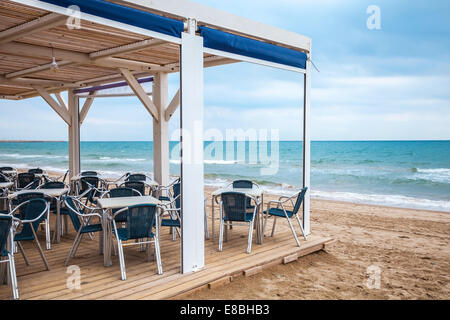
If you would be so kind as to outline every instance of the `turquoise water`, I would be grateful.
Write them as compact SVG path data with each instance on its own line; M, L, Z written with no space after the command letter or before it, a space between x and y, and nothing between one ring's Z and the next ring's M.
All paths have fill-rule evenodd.
M347 201L426 209L450 211L450 141L353 141L351 142L312 142L311 151L311 190L314 197ZM260 154L265 154L259 145L255 150L249 142L244 145L244 157L232 156L233 144L227 146L221 143L214 145L209 142L205 143L205 182L210 185L220 185L237 178L249 178L258 182L269 191L280 193L291 192L301 185L302 169L302 142L281 141L278 145L268 143L269 156L272 160L269 174L263 174L262 169L268 169L269 165ZM153 154L151 142L81 142L82 169L96 169L111 175L118 175L123 172L134 171L153 172ZM67 142L41 142L17 143L0 143L0 165L11 165L19 168L40 167L50 170L63 172L68 167ZM179 173L179 162L176 156L171 156L170 171L175 175ZM177 143L170 142L171 154L177 154ZM236 154L239 147L235 144L234 150Z

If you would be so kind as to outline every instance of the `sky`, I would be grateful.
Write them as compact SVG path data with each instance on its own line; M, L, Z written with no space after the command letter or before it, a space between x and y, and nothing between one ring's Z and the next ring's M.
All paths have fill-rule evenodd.
M312 60L321 72L312 72L311 109L311 136L313 140L413 140L450 139L450 4L449 0L424 2L420 1L305 0L196 0L198 2L248 18L308 36L312 39ZM224 133L228 129L277 129L281 140L299 140L302 136L303 75L291 72L245 63L204 69L205 129L218 129ZM81 140L123 140L152 140L152 119L136 97L95 100L81 130ZM23 101L1 101L2 126L0 126L0 139L67 140L67 126L40 97ZM380 29L369 29L366 24L371 15L366 9L375 4L380 10ZM169 93L170 99L179 87L179 74L169 75ZM179 126L179 111L170 120L171 137Z

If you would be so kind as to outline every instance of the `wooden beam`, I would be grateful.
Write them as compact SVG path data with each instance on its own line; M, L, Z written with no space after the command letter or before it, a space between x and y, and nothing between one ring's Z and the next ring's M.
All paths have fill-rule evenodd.
M164 72L171 69L166 68L159 65L138 61L120 58L108 57L94 60L89 57L89 54L67 50L29 44L14 42L6 44L0 44L0 52L16 56L31 57L35 58L50 59L54 56L56 60L63 60L65 64L76 63L88 65L94 65L113 69L122 68L140 71L159 71ZM36 72L44 71L45 67L50 68L50 63L33 68L38 68ZM25 72L32 73L29 69Z
M53 86L58 87L56 86L62 87L66 85L70 85L71 84L58 81L56 81L43 79L25 78L6 79L4 76L0 75L0 84L5 84L13 86L23 87L27 87L31 88L33 85L44 86Z
M67 109L63 107L52 97L50 95L45 89L39 86L33 86L40 95L52 108L70 127L71 123L71 117Z
M61 107L65 108L63 109L68 109L68 106L61 94L60 92L56 92L58 93L54 93L54 94L58 101Z
M165 110L165 120L168 121L169 121L172 116L173 115L180 104L180 91L178 88L178 90L173 98Z
M10 73L5 75L5 78L9 79L13 79L30 75L31 74L38 73L44 71L50 70L53 64L49 63L47 64L46 64L18 71ZM57 62L59 67L66 66L74 63L70 61L59 61Z
M146 49L166 44L167 42L162 40L156 39L147 39L142 41L141 41L130 44L124 45L117 47L103 50L95 52L89 54L90 58L95 60L101 58L114 56L122 54L126 54Z
M80 125L83 123L92 104L97 93L96 90L88 95L82 108L80 112L79 121L80 121Z
M191 18L204 25L212 26L222 30L229 31L243 35L261 39L268 42L278 43L287 46L302 50L309 51L311 44L311 39L302 35L252 20L224 11L213 8L193 1L183 0L134 0L130 2L143 8L151 9L174 16L182 17L186 19Z
M156 107L145 91L142 87L137 81L133 74L127 69L119 68L120 71L132 90L150 113L155 120L159 122L159 115Z
M51 13L46 15L25 23L8 29L0 32L0 44L8 43L15 40L41 31L46 30L63 25L66 21L68 17L55 13Z

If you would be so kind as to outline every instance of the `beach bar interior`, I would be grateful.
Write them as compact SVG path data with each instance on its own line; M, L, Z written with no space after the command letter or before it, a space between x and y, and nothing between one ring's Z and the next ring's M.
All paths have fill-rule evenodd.
M62 216L70 194L76 196L76 187L71 187L69 193L56 199L57 214L49 213L45 227L40 224L33 235L40 241L11 241L5 246L2 261L14 256L14 263L0 263L1 272L0 299L158 299L181 298L197 289L212 288L230 282L234 277L254 275L267 267L296 260L302 256L324 249L331 239L310 232L310 110L311 40L307 37L247 19L186 0L41 0L6 0L0 2L0 99L19 100L41 97L67 125L69 145L68 185L73 186L82 172L80 160L80 130L94 100L103 97L113 99L121 94L107 94L107 89L128 86L153 118L154 171L150 187L156 186L146 199L171 202L168 212L179 214L179 227L163 228L147 238L157 242L134 242L131 230L136 224L129 208L127 219L116 224L128 223L128 235L120 235L121 241L108 238L115 231L116 223L92 212L92 222L98 218L100 223L90 225L91 216L79 218L83 228ZM249 230L233 224L225 227L226 239L222 242L223 227L219 222L219 201L205 198L203 162L203 69L238 62L252 63L302 74L304 81L299 83L299 91L304 88L304 100L298 102L304 116L299 121L299 128L303 128L303 175L298 178L303 188L289 212L296 214L298 236L293 237L291 220L278 222L276 235L270 235L275 219L267 219L266 204L254 194L255 205L252 219L244 221L255 234L251 250L247 250ZM161 196L159 186L170 186L169 163L169 121L178 107L180 111L181 147L180 157L179 198ZM180 75L180 88L173 97L169 97L168 76L172 72ZM68 253L82 228L87 235L75 245L76 252L67 264ZM100 205L107 209L106 201L90 199L90 206ZM44 206L44 211L56 210L52 202ZM143 84L151 84L152 89L149 93ZM18 225L15 219L9 219L10 225ZM28 202L28 209L39 202ZM122 270L122 263L126 265L126 277ZM123 208L136 204L124 202ZM47 240L49 233L58 235ZM12 214L7 210L2 212L4 216Z

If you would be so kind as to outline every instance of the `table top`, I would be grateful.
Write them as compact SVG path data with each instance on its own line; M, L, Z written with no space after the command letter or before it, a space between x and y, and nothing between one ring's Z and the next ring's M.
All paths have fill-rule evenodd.
M213 196L218 196L222 193L227 192L238 192L243 193L249 196L255 197L259 197L263 194L263 190L255 185L254 184L252 188L233 188L231 184L229 186L222 188L221 188L217 190L212 193Z
M144 181L141 182L143 182L149 186L158 186L158 183L153 180L152 180L148 178ZM116 181L117 180L108 181L108 183L111 183L116 185L120 185L126 182L126 180L124 179L120 179L122 180ZM138 182L140 181L135 181Z
M23 190L14 192L9 195L8 198L14 198L18 196L19 195L29 193L39 192L51 197L58 197L67 193L70 190L67 188L62 188L58 189L41 189Z
M123 208L136 205L145 204L154 204L158 205L161 204L161 201L151 196L137 196L133 197L126 197L108 198L98 199L97 202L99 207L103 209L114 209Z
M14 183L12 182L0 182L0 189L8 188L12 186L13 186Z

